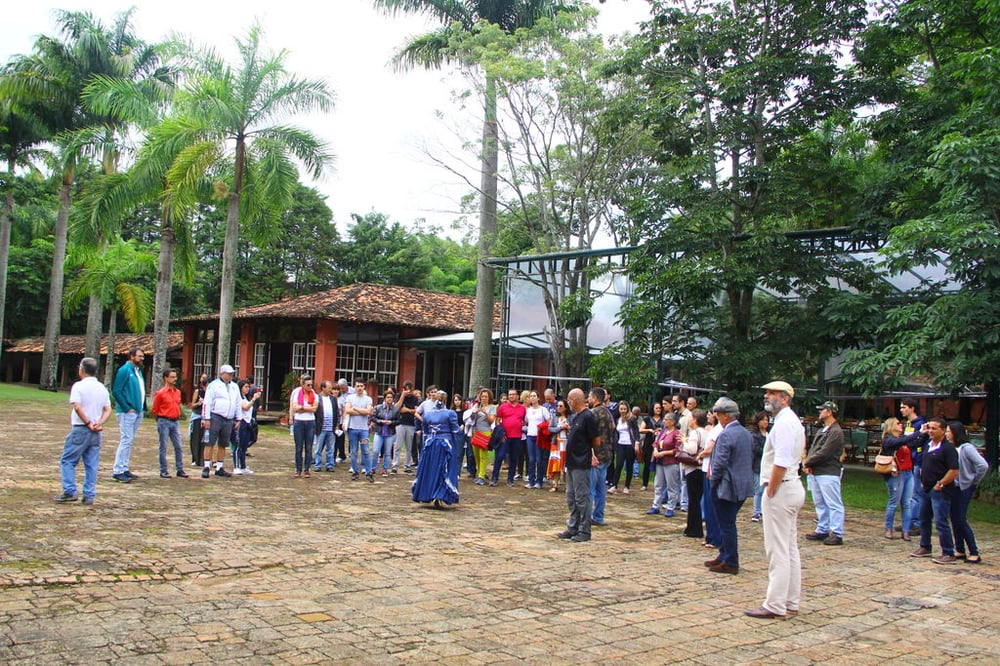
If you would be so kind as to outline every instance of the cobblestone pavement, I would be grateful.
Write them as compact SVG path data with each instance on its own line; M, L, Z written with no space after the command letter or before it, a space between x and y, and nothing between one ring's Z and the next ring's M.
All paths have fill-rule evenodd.
M462 484L460 505L440 511L409 501L410 476L351 482L346 467L304 479L291 479L292 444L285 430L267 426L250 462L257 473L250 477L159 479L154 422L144 420L133 454L133 470L143 478L126 486L109 478L118 433L113 421L106 432L96 506L58 505L58 462L68 409L19 407L0 413L0 660L7 664L94 663L312 663L493 662L692 664L783 663L1000 663L997 529L977 525L986 564L945 566L906 557L916 544L882 539L879 515L851 513L843 548L801 541L805 598L801 614L787 621L759 621L741 614L762 602L767 576L760 525L751 523L746 509L740 514L741 571L737 577L707 573L701 562L714 554L681 535L683 517L646 516L650 492L610 496L606 527L595 527L593 541L580 544L553 539L566 515L564 494ZM812 514L806 506L799 533L810 532Z

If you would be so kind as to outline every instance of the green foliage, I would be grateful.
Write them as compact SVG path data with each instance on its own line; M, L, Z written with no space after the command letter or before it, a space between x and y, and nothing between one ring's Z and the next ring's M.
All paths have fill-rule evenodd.
M594 384L609 388L614 396L626 400L632 404L648 401L650 388L657 382L655 361L647 354L637 352L633 346L611 345L590 359L590 376Z

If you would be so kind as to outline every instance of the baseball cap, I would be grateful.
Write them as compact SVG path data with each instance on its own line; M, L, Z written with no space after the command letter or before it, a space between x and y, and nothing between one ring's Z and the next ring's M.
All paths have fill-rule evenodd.
M231 374L235 374L235 370L230 364L225 364L220 367L219 373L221 374L226 373Z
M829 400L818 406L818 411L823 411L821 410L828 409L832 414L837 414L838 410L838 406L836 402Z
M776 381L772 381L760 387L766 390L779 391L787 393L790 397L794 397L795 392L793 387L788 382L778 380Z

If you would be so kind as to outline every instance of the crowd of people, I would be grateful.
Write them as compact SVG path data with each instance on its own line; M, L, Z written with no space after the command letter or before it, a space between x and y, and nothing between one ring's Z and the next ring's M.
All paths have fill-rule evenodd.
M294 478L305 478L347 463L352 481L399 474L416 474L411 487L412 499L439 507L459 502L459 478L463 465L474 485L497 486L506 468L506 486L565 493L569 516L558 538L581 542L592 539L591 526L604 524L608 493L629 494L636 479L644 492L652 485L650 515L687 513L683 536L697 539L716 556L704 562L711 573L739 574L737 517L744 503L753 497L752 522L762 523L770 581L764 604L746 614L765 620L796 614L801 592L797 519L808 487L816 513L814 530L804 538L828 546L844 545L845 512L841 489L846 442L834 400L819 405L817 425L808 442L801 418L791 409L795 389L784 380L764 384L764 409L754 415L748 430L741 422L739 405L727 397L719 398L709 410L699 409L697 397L666 396L644 416L624 401L614 403L605 388L573 389L561 400L551 388L543 392L508 390L495 405L492 390L482 387L470 401L430 386L422 393L409 381L371 396L366 381L322 380L317 391L312 377L304 374L288 398L288 418L294 442ZM894 461L885 478L888 496L884 538L895 539L895 514L901 513L900 539L909 541L917 530L920 542L912 557L931 557L931 531L937 530L941 552L934 563L982 562L967 515L972 494L989 468L960 423L920 417L916 400L903 399L900 419L888 418L883 427L883 449ZM203 477L253 474L246 461L257 438L256 418L261 394L252 377L236 382L233 366L223 365L214 381L200 377L190 405L189 439L192 465L201 466ZM74 469L82 459L85 469L82 497L85 504L94 503L101 434L112 409L108 393L96 378L96 360L84 358L70 396L72 425L61 460L63 488L59 504L78 500ZM112 477L122 484L138 478L130 469L132 443L143 417L146 401L142 350L135 348L117 372L112 392L120 436ZM153 395L151 412L158 423L160 477L171 478L166 447L172 445L176 477L186 478L179 423L182 414L176 369L163 370L163 387ZM226 453L231 454L233 472L225 470Z

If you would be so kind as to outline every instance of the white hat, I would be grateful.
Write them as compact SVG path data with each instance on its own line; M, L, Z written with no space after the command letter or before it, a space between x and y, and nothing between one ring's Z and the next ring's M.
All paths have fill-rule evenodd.
M219 374L229 373L227 374L235 374L235 370L230 364L225 364L220 367Z
M788 382L778 380L780 381L772 381L760 387L766 390L785 392L791 397L794 397L795 392L793 387Z

